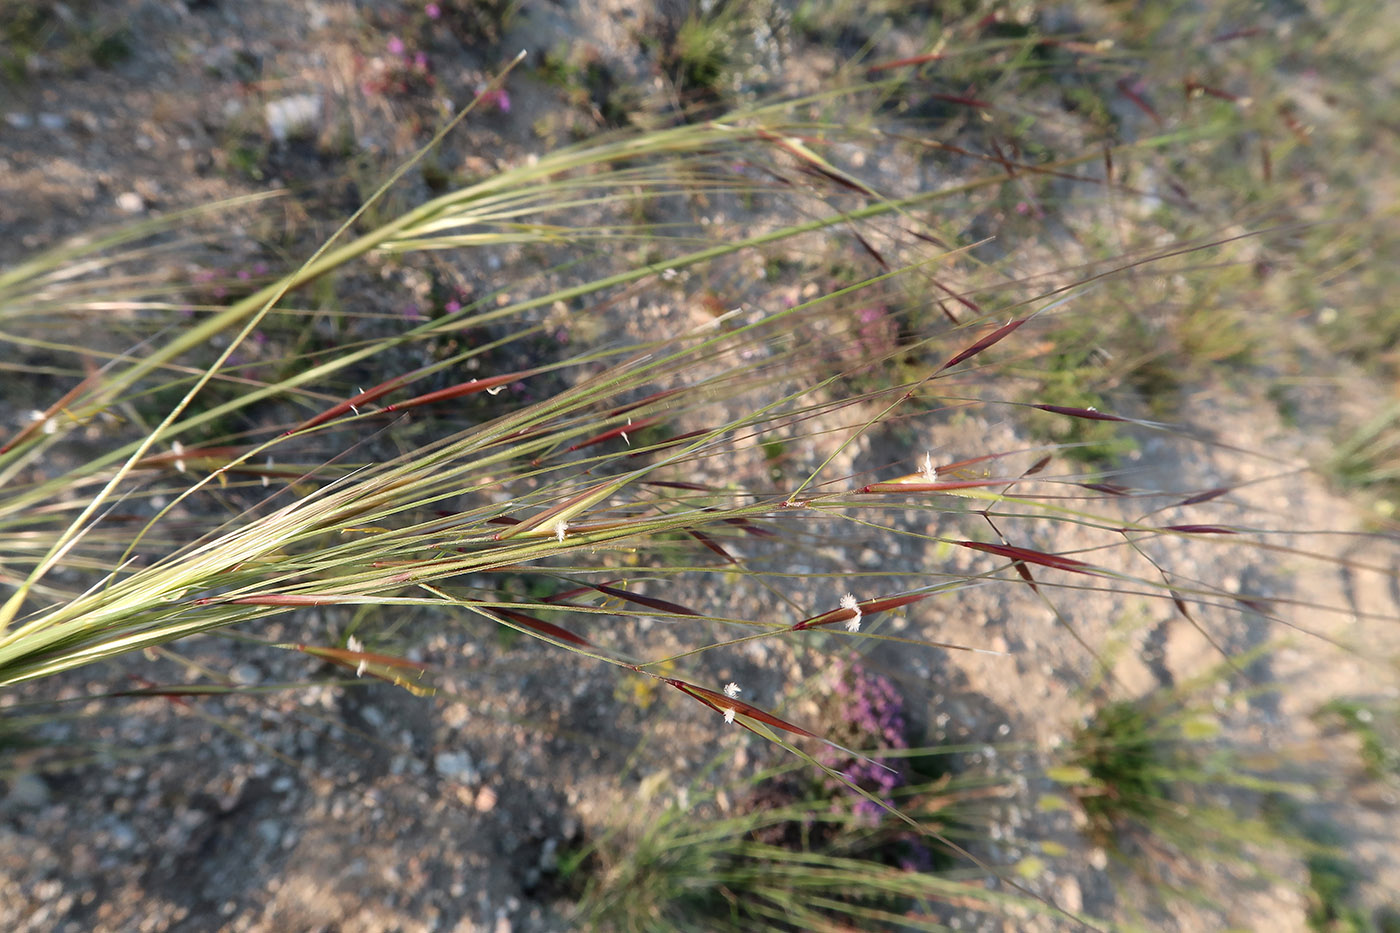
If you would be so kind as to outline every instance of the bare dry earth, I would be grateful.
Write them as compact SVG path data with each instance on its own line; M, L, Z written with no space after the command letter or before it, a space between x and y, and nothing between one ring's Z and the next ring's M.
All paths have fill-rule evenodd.
M137 700L114 709L80 700L121 684L127 668L102 668L0 698L5 703L58 693L92 716L46 726L45 739L101 743L93 760L34 770L8 782L0 828L0 927L16 930L566 930L553 875L559 850L590 836L633 800L640 777L668 768L679 781L746 736L664 699L644 712L614 695L615 678L527 644L507 644L459 622L410 618L416 656L446 670L440 694L424 700L387 686L274 692L193 704ZM363 12L341 2L172 5L121 3L138 42L133 58L109 72L45 73L0 95L0 257L9 262L77 231L256 189L226 164L232 137L267 135L264 103L308 92L322 96L324 134L351 133L356 148L394 156L413 143L404 123L440 112L431 102L370 104L357 97ZM1319 433L1280 424L1271 405L1210 384L1186 395L1179 423L1229 448L1149 434L1124 484L1183 493L1229 485L1233 493L1179 520L1305 530L1269 538L1275 552L1247 551L1184 537L1154 540L1152 557L1183 581L1206 580L1231 592L1292 601L1292 622L1360 650L1350 653L1228 605L1199 618L1232 651L1289 637L1250 673L1282 688L1247 700L1219 682L1219 707L1231 745L1288 755L1298 779L1316 783L1327 818L1347 832L1375 905L1400 888L1395 797L1364 787L1346 738L1321 735L1311 716L1320 702L1339 695L1394 698L1397 550L1368 538L1364 555L1352 553L1353 508L1301 466L1316 457ZM1117 889L1070 815L1037 809L1057 748L1092 709L1084 686L1098 678L1095 660L1030 589L991 586L920 604L885 629L1005 654L870 652L870 663L896 678L927 741L987 743L965 766L1005 769L1024 778L999 805L982 856L1007 865L1052 839L1067 848L1031 886L1070 911L1123 919L1141 892ZM1093 647L1128 639L1114 667L1114 695L1131 696L1187 679L1219 661L1204 637L1165 602L1089 589L1053 591L1052 604ZM970 552L933 549L915 536L861 539L813 523L809 531L831 535L788 570L836 574L824 592L791 594L819 612L844 592L881 593L887 572L978 573L992 564ZM826 476L910 471L926 449L945 462L1028 445L1019 425L974 414L923 427L916 437L888 431L865 438L826 466ZM590 41L626 80L646 79L624 4L533 5L499 47L545 51L562 41ZM1241 891L1228 876L1204 878L1228 894L1229 915L1146 909L1153 928L1304 930L1298 856L1279 852L1277 886ZM512 114L469 127L463 160L484 171L540 148L532 127L560 104L551 90L526 78L512 84ZM775 705L822 662L817 654L762 641L741 652L700 662L711 683L739 679L753 703ZM186 656L254 684L306 679L306 661L214 641L187 647ZM270 145L264 184L305 182L338 168L321 161L322 146ZM619 308L634 335L696 325L699 313L668 297ZM437 64L443 94L459 104L502 55L468 49ZM739 619L783 611L744 592L714 593L684 583L666 597ZM1059 554L1104 543L1065 523L1028 529L1021 543ZM891 153L869 163L890 194L921 179ZM945 536L973 519L879 515L916 532ZM674 633L641 624L618 637L657 651L681 646ZM762 456L749 450L724 467L724 482L767 476ZM1287 547L1363 559L1376 573L1294 559ZM823 462L829 449L806 441L792 450L792 477ZM26 408L60 387L5 384L6 397ZM467 278L510 268L506 255L463 262ZM1151 568L1117 551L1092 554L1142 576ZM261 62L258 82L240 87L233 77L249 57ZM149 662L140 672L156 681L182 674L169 662ZM1311 398L1315 426L1345 399ZM1005 921L1004 929L1060 928L1066 920ZM1143 518L1138 500L1124 501L1124 520ZM314 631L338 620L312 617L299 623ZM830 63L809 49L808 65L818 72ZM1029 742L1029 751L999 752L1006 742ZM287 223L313 225L318 219L289 212ZM262 634L292 638L288 622Z

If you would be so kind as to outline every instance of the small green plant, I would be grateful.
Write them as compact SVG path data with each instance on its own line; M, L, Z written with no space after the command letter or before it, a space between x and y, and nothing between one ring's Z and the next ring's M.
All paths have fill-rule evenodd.
M1090 839L1116 856L1123 878L1145 884L1144 893L1168 906L1188 900L1219 912L1222 919L1231 916L1230 891L1233 885L1256 886L1281 883L1289 858L1310 859L1321 852L1291 822L1277 818L1280 808L1298 807L1316 796L1315 788L1286 776L1285 757L1220 744L1225 718L1213 699L1225 682L1239 679L1268 649L1267 645L1243 657L1232 658L1190 681L1134 700L1104 702L1072 738L1062 766L1052 769L1049 776L1067 790L1084 814ZM1254 686L1232 691L1234 704L1270 691Z
M1343 488L1362 491L1376 498L1377 510L1385 517L1392 517L1400 500L1400 405L1390 405L1377 413L1341 439L1324 465L1324 470Z
M1315 844L1326 847L1325 851L1310 853L1306 859L1309 900L1306 920L1310 928L1318 933L1368 933L1376 929L1356 902L1356 890L1361 877L1360 872L1344 855L1343 840L1333 835L1329 838L1315 831L1309 834Z
M1400 779L1400 719L1393 704L1363 702L1356 700L1339 698L1322 705L1315 716L1324 724L1334 723L1356 736L1360 743L1360 758L1368 776L1377 781L1394 782Z
M1074 738L1075 753L1071 756L1068 774L1082 778L1072 785L1073 792L1089 818L1096 835L1110 840L1130 822L1151 823L1173 808L1168 775L1175 759L1181 758L1175 736L1155 721L1149 711L1129 700L1104 706Z
M111 68L131 57L133 37L124 25L107 23L92 3L82 2L73 4L31 3L24 0L3 0L0 4L0 80L15 83L23 82L28 75L32 61L40 56L56 60L63 68L76 71L86 67Z

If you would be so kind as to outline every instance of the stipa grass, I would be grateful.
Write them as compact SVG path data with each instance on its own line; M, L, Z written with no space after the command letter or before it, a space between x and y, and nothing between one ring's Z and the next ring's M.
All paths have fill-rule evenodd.
M900 649L993 648L941 638L930 610L984 589L1032 596L1082 641L1081 661L1101 654L1095 634L1064 602L1082 592L1145 598L1211 637L1247 616L1318 630L1347 611L1264 586L1178 572L1192 554L1253 553L1267 564L1339 565L1359 577L1390 578L1382 561L1331 551L1321 535L1296 548L1282 519L1250 509L1245 479L1189 489L1170 478L1101 477L1064 464L1084 436L1035 445L984 428L1014 416L1121 431L1152 440L1184 435L1129 398L1047 395L1033 373L1067 320L1092 319L1111 283L1163 287L1238 261L1250 238L1205 222L1167 245L1119 246L1110 260L1031 277L988 247L988 216L1000 217L998 238L1032 229L1056 203L1058 183L1137 197L1123 165L1170 147L1176 133L1065 156L1019 150L989 135L984 150L928 145L972 166L939 187L880 191L839 154L884 148L891 136L820 118L857 95L837 94L691 126L592 141L449 193L319 253L300 269L172 330L166 302L142 300L150 280L124 281L131 346L90 350L45 323L104 311L122 257L73 251L45 257L4 278L6 319L32 329L15 344L62 357L22 364L65 379L0 451L6 557L0 683L37 680L200 633L284 622L293 635L265 640L361 675L429 691L434 664L304 622L311 608L357 619L370 606L505 627L558 648L562 664L605 664L685 703L692 713L792 742L830 736L799 715L729 695L707 665L769 643L816 655L833 643ZM414 258L453 249L500 249L532 271L408 313L324 311L299 296L348 270L430 275ZM856 574L844 550L854 539L883 547L910 541L939 559ZM784 204L781 225L742 235L697 219L749 203ZM875 884L858 866L808 862L791 873L827 884ZM691 598L682 583L709 594L739 591L774 596L760 613ZM963 94L954 103L1002 128L1025 114ZM183 700L223 687L172 681L136 689ZM545 350L561 319L599 339ZM683 633L686 644L657 649L634 619ZM977 55L1033 50L1026 37L977 49ZM784 283L781 258L821 256ZM1139 83L1123 79L1125 100L1155 111ZM898 897L918 897L930 881L902 879ZM72 273L85 261L109 265L90 281ZM865 442L877 435L898 439L875 456ZM502 576L529 580L522 593L499 588ZM969 217L966 236L937 217ZM941 426L965 425L954 450ZM1111 384L1141 368L1108 366Z

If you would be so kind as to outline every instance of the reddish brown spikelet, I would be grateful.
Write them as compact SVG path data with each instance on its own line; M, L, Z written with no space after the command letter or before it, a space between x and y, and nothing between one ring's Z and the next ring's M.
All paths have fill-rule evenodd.
M952 298L970 310L978 314L982 313L980 306L971 299L956 291L950 288L935 278L930 278L934 285L946 293Z
M322 424L379 398L407 384L417 376L416 372L394 378L362 392L305 421L298 426L285 432L284 436L300 432Z
M737 564L740 562L721 547L720 545L707 535L697 530L690 529L686 529L687 533L698 541L704 546L731 564Z
M928 598L934 594L930 592L904 594L856 603L859 609L838 608L801 621L791 626L791 630L800 631L834 623L841 623L855 617L858 613L864 619L878 613L898 608Z
M1092 565L1067 557L1015 546L969 541L955 541L954 543L964 547L999 555L1015 561L1021 561L1073 572L1088 573L1094 572Z
M1231 490L1227 487L1219 487L1194 495L1183 500L1178 504L1181 506L1188 506L1206 502L1224 495Z
M698 617L700 613L676 603L661 599L644 595L602 584L595 584L593 588L606 595L660 611Z
M820 739L818 735L750 704L728 696L720 692L671 678L660 678L666 683L699 701L717 712L733 709L736 713L793 734Z
M886 272L890 271L890 266L883 256L868 242L866 238L856 231L852 231L858 242L864 249L877 263Z
M858 610L846 608L839 608L792 624L790 631L801 631L836 623L843 623L857 616L858 612L863 616L863 610Z
M736 525L746 532L757 537L772 538L777 537L776 532L756 525L747 519L740 517L732 517L724 519L725 523Z
M1163 530L1185 533L1222 534L1239 534L1237 530L1222 526L1203 524L1182 524L1165 526Z
M1020 318L1000 327L962 351L956 354L939 368L938 373L946 370L980 353L1000 341L1027 322L1030 318Z
M1106 483L1087 483L1085 484L1078 484L1083 488L1116 496L1123 496L1131 494L1133 491L1130 487L1126 487L1118 484Z
M1034 578L1029 569L1023 562L1017 561L1014 565L1015 569L1025 582L1027 582L1033 591L1039 594L1040 590L1037 582Z
M863 614L867 616L897 608L928 598L934 594L929 592L906 594L862 602L859 605Z
M1023 476L1031 476L1041 472L1052 462L1052 458L1048 454L1039 459L1029 468L1024 472Z
M552 638L584 647L593 647L590 641L559 626L517 611L500 607L492 607L490 611L523 627L537 631Z
M580 596L594 592L594 586L581 586L550 595L543 598L542 602L553 604L566 603Z
M47 421L63 411L86 391L88 387L96 382L100 376L100 372L94 371L89 373L82 381L42 413L43 417L29 423L10 438L0 449L0 455L7 452L41 429Z
M389 412L403 410L428 404L466 396L516 382L533 375L534 371L521 371L480 379L476 379L414 397L399 403L395 403L385 406L384 411Z
M1127 422L1129 419L1088 408L1083 408L1045 404L1033 404L1031 407L1051 413L1060 414L1089 420L1119 422Z
M1269 616L1270 610L1265 603L1258 599L1241 596L1236 596L1236 601L1247 608L1261 615Z
M1139 79L1131 77L1125 77L1116 82L1117 89L1131 102L1152 119L1154 123L1161 126L1163 121L1160 115L1145 98L1140 91L1141 83Z
M571 452L586 448L619 437L624 437L629 434L654 424L663 419L659 417L650 417L637 420L601 433L573 445L566 449Z

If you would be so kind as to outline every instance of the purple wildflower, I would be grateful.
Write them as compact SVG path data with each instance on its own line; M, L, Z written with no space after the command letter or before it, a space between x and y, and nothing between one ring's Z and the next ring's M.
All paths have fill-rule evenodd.
M885 677L867 672L857 664L838 662L834 668L830 690L841 720L833 730L832 739L853 748L885 747L895 749L907 748L902 700L892 683ZM847 780L890 805L893 792L905 783L903 775L889 762L879 759L869 760L853 759L828 751L824 763L843 772ZM863 798L854 803L853 811L863 820L877 823L885 811L873 801ZM844 786L832 782L831 791Z
M503 88L494 88L480 91L480 99L483 107L495 107L500 113L509 113L511 109L511 102L508 92Z

